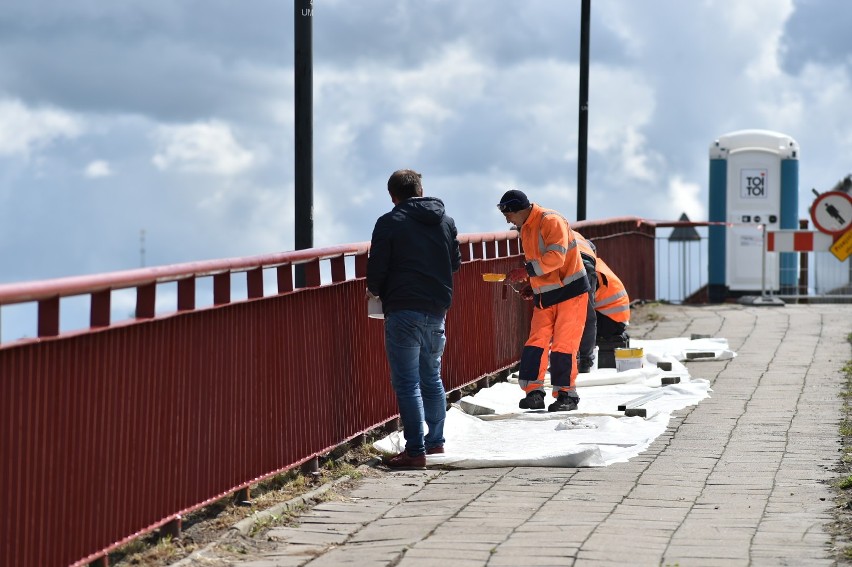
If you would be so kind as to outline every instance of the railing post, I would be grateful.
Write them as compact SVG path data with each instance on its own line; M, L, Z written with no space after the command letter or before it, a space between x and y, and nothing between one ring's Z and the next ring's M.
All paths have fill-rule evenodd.
M355 256L355 277L358 278L362 277L366 277L367 271L368 256L365 252L364 254L359 254Z
M332 282L341 282L346 280L345 259L343 256L339 256L330 259Z
M247 295L249 299L261 298L264 296L263 281L263 270L261 266L257 268L253 269L246 272L247 284Z
M477 242L473 244L473 259L483 259L483 242Z
M504 257L508 255L508 247L509 245L508 240L500 240L496 243L497 247L497 253L498 257Z
M90 296L91 301L90 310L90 327L94 328L103 327L108 327L110 323L111 297L111 290L105 290L93 293Z
M245 487L238 490L234 493L234 503L238 505L249 505L251 498L250 491L250 487Z
M195 277L185 278L177 281L177 307L178 311L190 311L195 309Z
M137 296L135 317L138 319L154 318L155 314L156 292L156 282L144 285L137 286Z
M38 328L37 332L39 337L45 337L56 336L59 334L60 300L58 296L50 299L45 299L38 302Z
M398 431L400 427L400 417L395 417L384 424L383 428L386 433L392 433Z
M521 253L520 246L520 241L518 238L511 239L508 244L509 244L509 255L517 255Z
M176 539L180 537L182 530L182 518L178 516L165 524L160 528L160 533L161 537L169 537L173 539Z
M311 477L319 475L319 462L317 457L313 457L307 461L302 464L300 469L302 474L306 476L311 476Z
M798 283L799 289L798 294L801 296L808 296L808 270L809 252L800 252L799 272ZM799 228L802 230L807 230L809 226L809 223L807 219L800 219L799 224ZM807 297L799 298L799 302L807 303Z
M279 294L293 292L292 265L290 264L282 265L277 267L277 285Z
M216 274L213 277L214 290L213 291L213 301L215 305L221 305L230 303L231 299L231 275L229 271L224 273Z
M305 287L317 287L321 285L320 271L318 258L299 265L302 267L304 275L304 283Z

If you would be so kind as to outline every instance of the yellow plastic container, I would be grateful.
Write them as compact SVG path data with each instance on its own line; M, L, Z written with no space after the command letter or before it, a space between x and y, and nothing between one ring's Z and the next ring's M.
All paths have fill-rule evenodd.
M614 352L617 372L622 372L628 370L637 369L643 367L644 352L642 348L616 348Z

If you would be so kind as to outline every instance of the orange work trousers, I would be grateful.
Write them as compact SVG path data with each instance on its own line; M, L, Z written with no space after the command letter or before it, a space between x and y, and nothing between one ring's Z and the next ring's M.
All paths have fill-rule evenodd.
M519 372L519 384L526 393L543 388L545 374L549 363L553 395L560 391L574 391L578 371L576 361L586 319L588 298L585 292L581 295L545 308L533 308L530 333L522 353Z

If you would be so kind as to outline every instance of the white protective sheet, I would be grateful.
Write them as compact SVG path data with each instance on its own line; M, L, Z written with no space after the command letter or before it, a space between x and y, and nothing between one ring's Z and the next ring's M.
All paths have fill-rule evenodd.
M546 409L526 411L518 408L518 402L523 396L515 375L472 396L464 397L448 411L445 427L445 454L427 456L427 465L468 468L530 466L565 467L604 466L617 462L625 462L647 448L666 428L672 412L697 403L710 395L709 381L691 377L682 360L727 360L737 355L729 349L726 339L701 339L677 338L654 341L630 340L630 346L644 348L643 368L619 372L614 369L596 369L578 376L577 388L581 401L577 411L549 413ZM655 391L662 391L663 395L643 405L647 412L646 417L625 417L618 406ZM374 444L381 452L396 453L403 449L405 442L401 432L394 432ZM662 378L680 377L680 383L662 386ZM656 367L658 362L671 362L672 371L663 371ZM699 353L699 358L691 359L688 353Z

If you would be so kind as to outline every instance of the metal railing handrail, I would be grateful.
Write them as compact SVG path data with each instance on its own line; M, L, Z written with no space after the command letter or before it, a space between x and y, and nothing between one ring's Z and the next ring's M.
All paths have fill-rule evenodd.
M0 284L0 305L38 301L52 298L79 295L108 290L116 290L155 284L167 283L195 277L204 277L227 273L238 273L257 268L271 268L288 264L292 265L344 256L352 256L366 253L369 249L369 241L344 245L238 258L231 258L183 263L81 276L74 276L9 284Z
M253 256L191 262L89 275L65 277L45 280L38 280L0 285L0 305L6 305L93 293L109 290L117 290L156 284L168 283L192 278L213 276L225 273L239 273L259 268L273 268L286 265L296 265L309 262L349 256L368 254L370 245L368 241L348 244ZM474 244L499 241L518 237L516 231L461 234L458 238L461 244Z

